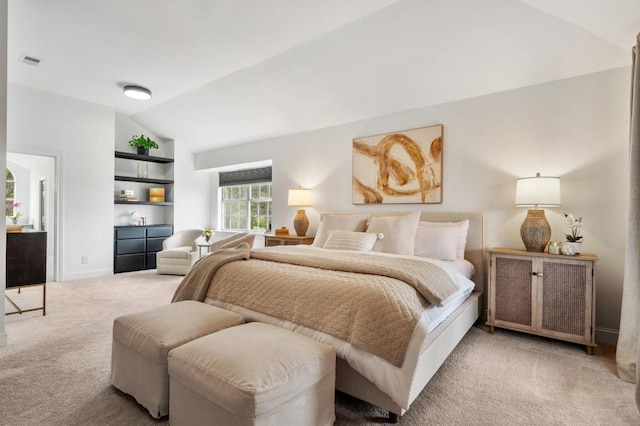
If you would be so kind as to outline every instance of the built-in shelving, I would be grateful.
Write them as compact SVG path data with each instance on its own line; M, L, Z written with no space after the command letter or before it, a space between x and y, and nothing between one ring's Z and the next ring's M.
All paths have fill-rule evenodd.
M172 180L163 179L147 178L142 178L126 176L114 176L114 180L119 181L137 182L141 183L158 184L164 185L168 184L172 184L175 182Z
M152 155L144 155L119 151L115 151L115 157L124 159L144 161L148 162L163 163L173 163L174 159L172 158L151 156Z
M139 201L131 201L115 200L114 203L117 204L145 205L162 206L173 206L174 203L165 201L166 202L161 202Z
M159 163L162 170L155 169L156 175L162 175L166 174L167 168L172 166L174 162L174 158L152 156L120 151L115 151L115 158L119 159L150 163ZM113 181L128 182L143 184L137 189L142 189L143 195L151 185L160 185L168 189L175 183L172 179L149 177L140 177L123 174L116 174ZM116 198L114 204L119 205L139 205L165 207L174 205L173 201L154 202L143 199L134 201L121 200ZM118 186L116 186L116 197L117 197ZM172 177L172 172L171 174L166 177Z

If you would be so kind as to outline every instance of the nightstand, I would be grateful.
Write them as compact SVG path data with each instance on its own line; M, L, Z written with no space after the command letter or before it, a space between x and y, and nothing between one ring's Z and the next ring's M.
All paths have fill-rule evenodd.
M492 332L495 327L510 329L585 345L589 354L596 345L595 338L595 322L596 288L595 268L598 257L593 254L585 254L570 256L529 252L518 249L495 248L488 250L489 257L488 318L486 323Z
M314 240L313 236L282 235L265 234L265 247L273 246L286 245L311 245Z

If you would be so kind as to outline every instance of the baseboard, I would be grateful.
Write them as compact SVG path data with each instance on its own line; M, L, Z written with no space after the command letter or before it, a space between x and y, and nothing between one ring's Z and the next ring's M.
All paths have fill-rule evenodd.
M2 347L7 346L8 342L7 338L7 334L5 333L0 333L0 347Z
M611 329L599 327L596 327L596 342L600 344L611 345L616 345L617 343L619 331L615 329Z

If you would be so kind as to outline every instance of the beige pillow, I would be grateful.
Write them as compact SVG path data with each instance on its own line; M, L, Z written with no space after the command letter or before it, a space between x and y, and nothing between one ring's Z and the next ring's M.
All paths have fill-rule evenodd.
M416 232L414 252L414 256L424 257L448 261L456 260L457 256L457 235L458 231L452 227L422 227L418 225Z
M325 249L338 250L370 251L379 236L378 234L361 232L340 231L336 230L337 231L330 231L329 236L324 246Z
M469 226L469 220L463 220L458 222L430 222L422 221L418 222L416 234L414 251L416 256L423 256L417 252L423 252L425 244L432 244L425 240L434 234L430 230L430 228L448 228L451 232L445 233L451 238L455 238L456 252L456 259L464 259L464 256L466 248L467 237Z
M421 212L417 211L405 215L389 216L371 216L366 232L375 233L382 233L384 238L376 241L371 251L391 253L406 255L413 255L414 251L415 237L417 225L420 217Z
M335 230L357 232L363 232L366 226L368 215L364 214L325 214L323 216L314 240L313 246L320 247L324 247L325 243L329 236L329 232Z

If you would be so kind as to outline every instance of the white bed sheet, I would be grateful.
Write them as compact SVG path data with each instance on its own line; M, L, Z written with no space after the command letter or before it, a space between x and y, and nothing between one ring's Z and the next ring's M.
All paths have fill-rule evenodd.
M319 331L264 314L250 310L244 307L220 301L206 297L205 302L237 313L245 317L247 321L260 321L282 327L331 345L336 349L337 356L345 360L354 369L391 397L395 403L406 409L410 403L409 391L413 376L419 356L425 348L427 336L466 300L474 289L474 283L468 278L473 271L473 265L464 260L450 262L411 256L413 258L436 264L446 271L458 287L458 291L448 298L443 306L427 305L409 343L403 366L398 367L347 342ZM402 256L391 254L383 254L387 256Z

